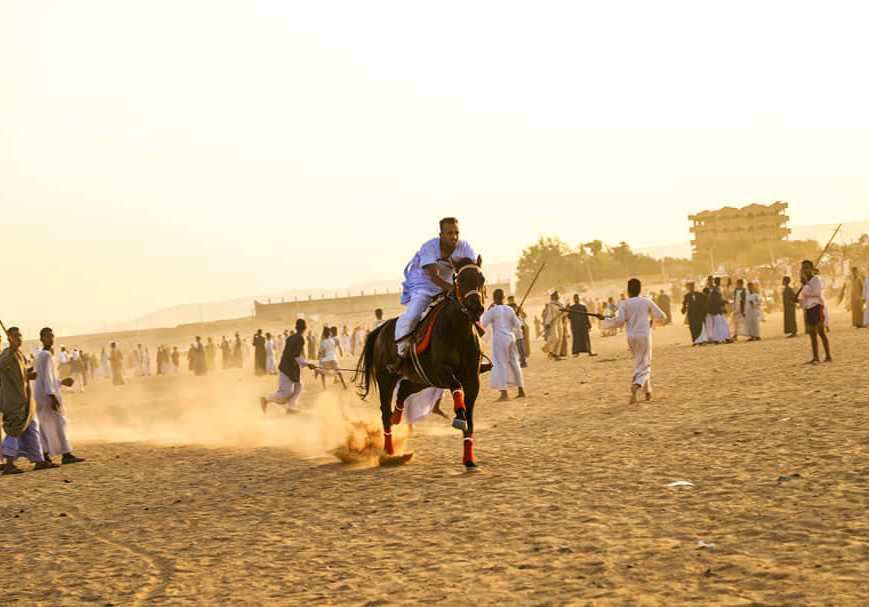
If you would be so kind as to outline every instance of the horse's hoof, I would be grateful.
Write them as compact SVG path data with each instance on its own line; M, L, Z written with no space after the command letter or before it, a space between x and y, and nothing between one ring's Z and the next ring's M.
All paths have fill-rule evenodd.
M468 430L467 420L456 417L452 422L452 427L456 429L464 432Z

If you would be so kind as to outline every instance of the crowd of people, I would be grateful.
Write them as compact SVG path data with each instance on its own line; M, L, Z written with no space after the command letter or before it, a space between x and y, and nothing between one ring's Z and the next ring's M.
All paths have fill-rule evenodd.
M53 330L45 327L40 333L40 345L28 356L21 350L22 335L15 326L8 330L9 345L0 355L0 390L3 418L3 473L20 473L14 460L25 456L38 470L56 466L51 457L60 457L61 465L80 462L67 439L62 388L81 390L101 376L116 385L125 385L125 372L141 376L179 374L183 356L188 372L200 377L218 369L242 368L251 346L254 376L278 375L278 390L260 400L264 412L270 402L285 406L288 413L296 413L302 392L301 369L308 366L326 389L331 382L349 389L340 360L348 356L354 361L362 353L368 333L384 323L383 310L377 309L371 327L323 325L320 331L309 330L306 320L298 318L293 328L273 334L258 328L248 344L237 331L232 339L223 336L219 343L196 336L183 355L178 346L158 345L153 367L150 349L140 344L124 353L116 341L101 349L99 357L76 347L69 350L61 344L55 357ZM640 395L652 400L651 368L653 327L673 323L672 301L681 301L681 312L694 346L733 343L743 336L749 341L759 341L765 312L781 308L785 335L798 336L797 309L802 308L806 333L811 337L812 365L821 362L819 349L823 346L826 363L833 361L827 332L830 316L827 301L834 295L810 260L800 266L800 287L794 291L792 278L784 275L780 290L763 289L758 280L709 275L699 291L694 281L686 281L684 294L680 284L643 294L640 279L629 279L624 293L601 300L574 294L570 305L561 304L559 291L552 291L539 319L534 317L535 339L543 340L542 350L553 362L582 355L596 356L591 343L595 318L602 338L625 333L634 364L631 380L631 402L637 402ZM526 397L523 373L533 349L526 311L500 289L495 289L491 305L482 314L478 324L487 332L492 366L489 383L502 401L509 399L508 388L516 388L517 399ZM411 332L438 289L451 287L427 259L436 259L445 242L464 255L473 256L472 248L458 240L457 220L449 218L441 222L441 237L425 244L416 257L419 266L415 281L407 279L403 298L408 307L396 323L398 359L407 355ZM854 327L869 327L869 278L854 268L839 292L839 301L848 303Z

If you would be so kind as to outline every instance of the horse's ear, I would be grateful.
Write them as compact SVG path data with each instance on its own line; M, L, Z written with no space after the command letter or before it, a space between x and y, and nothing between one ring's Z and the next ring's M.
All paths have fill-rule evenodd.
M476 261L476 265L480 267L482 266L482 258L479 254Z

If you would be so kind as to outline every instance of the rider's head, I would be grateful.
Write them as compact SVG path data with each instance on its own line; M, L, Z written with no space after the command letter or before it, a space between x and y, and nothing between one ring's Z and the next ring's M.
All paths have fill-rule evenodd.
M447 217L440 220L440 238L441 244L454 248L458 244L459 238L459 227L458 220L453 217Z
M641 289L641 281L636 278L631 278L627 284L627 292L630 297L636 297L640 295Z
M503 304L504 298L504 291L499 288L495 289L492 295L494 303L499 305Z

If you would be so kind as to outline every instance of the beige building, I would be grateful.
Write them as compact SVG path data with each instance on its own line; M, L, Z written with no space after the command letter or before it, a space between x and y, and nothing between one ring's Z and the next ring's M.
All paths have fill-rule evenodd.
M727 207L711 211L705 211L689 216L691 223L693 255L695 260L706 262L711 260L714 264L732 257L744 250L762 245L770 245L787 239L791 231L787 226L789 218L786 214L788 202L777 201L770 205L752 204L741 208Z

